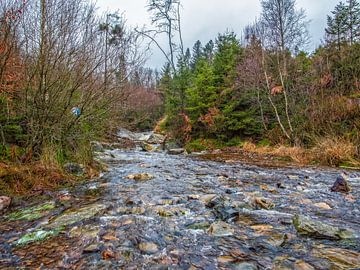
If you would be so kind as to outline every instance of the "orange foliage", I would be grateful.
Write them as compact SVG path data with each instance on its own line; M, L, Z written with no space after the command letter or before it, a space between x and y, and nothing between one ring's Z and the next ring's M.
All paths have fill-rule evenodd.
M214 107L213 108L209 108L208 113L204 115L200 116L199 121L205 124L209 127L213 127L215 124L215 117L219 115L220 114L220 110L218 108Z
M283 93L284 90L282 86L276 86L272 88L271 91L271 95L275 96L276 95L282 93Z

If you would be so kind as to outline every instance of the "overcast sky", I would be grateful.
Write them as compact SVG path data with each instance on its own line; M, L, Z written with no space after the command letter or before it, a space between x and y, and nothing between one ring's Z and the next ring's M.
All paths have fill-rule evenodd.
M261 11L260 4L260 0L182 0L182 27L185 46L191 48L198 39L204 44L211 39L215 39L218 33L224 32L228 29L233 31L241 36L243 28L257 17L259 17ZM308 49L311 51L320 44L321 39L323 39L326 22L326 16L332 11L339 0L297 0L297 7L305 9L309 20L311 20L310 27L311 43ZM149 16L146 10L146 6L147 0L97 0L100 11L105 11L112 12L117 10L125 15L129 26L142 26L149 23ZM161 67L165 61L160 52L154 48L152 55L146 64L151 67Z

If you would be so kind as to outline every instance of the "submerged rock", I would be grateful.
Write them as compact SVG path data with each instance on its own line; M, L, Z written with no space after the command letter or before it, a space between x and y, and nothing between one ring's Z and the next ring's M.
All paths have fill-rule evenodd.
M172 149L168 149L167 153L171 155L179 155L185 153L185 149L183 148L170 148Z
M88 219L96 215L107 208L108 207L102 204L92 204L94 205L89 205L76 210L72 210L68 211L52 220L46 227L49 228L54 228L71 225L72 224Z
M149 242L143 242L139 244L139 249L144 253L149 254L153 254L157 252L158 252L158 247L155 243Z
M48 214L48 211L54 209L55 207L55 202L48 202L43 204L27 208L26 209L14 212L6 216L7 219L11 221L19 220L23 220L32 221L40 218Z
M132 180L139 181L145 181L150 180L154 178L155 177L150 174L146 173L140 173L138 174L128 175L127 178Z
M51 230L38 230L34 232L26 234L17 241L16 240L15 245L25 245L34 242L42 241L47 239L58 235L63 229L62 227Z
M154 152L156 150L155 147L150 144L146 143L147 142L142 142L140 145L140 146L142 150L142 151L149 152Z
M346 229L342 229L334 226L326 224L322 222L313 220L306 216L298 215L294 217L293 222L294 225L299 234L302 235L322 239L338 240L345 239L349 239L356 238L356 235L351 231Z
M242 263L237 263L232 265L231 268L233 270L257 270L258 268L257 266L252 263L244 262L240 262Z
M208 233L213 236L221 237L228 236L232 236L234 233L234 229L228 224L222 221L217 221L212 224L208 230Z
M0 196L0 212L5 209L8 208L11 202L11 198L6 196Z
M332 187L331 186L331 191L334 192L347 193L351 191L351 189L349 185L344 176L340 176L340 178L339 176Z
M359 269L360 267L360 253L354 251L338 248L327 248L323 246L321 246L313 250L312 255L319 258L323 258L327 259L332 265L334 267L330 269L340 269L338 270L347 269Z

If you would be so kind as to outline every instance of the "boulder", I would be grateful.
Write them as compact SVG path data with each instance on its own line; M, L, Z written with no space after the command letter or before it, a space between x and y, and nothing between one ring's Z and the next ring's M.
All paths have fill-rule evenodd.
M171 149L168 149L167 153L171 155L179 155L185 153L185 149L183 148L175 148Z
M158 247L155 243L149 242L143 242L139 244L139 248L143 253L148 254L153 254L159 251Z
M68 173L78 176L81 176L85 174L85 167L83 165L75 163L68 163L64 165L64 170Z
M307 236L320 239L326 239L335 240L348 239L357 238L355 234L351 231L346 229L339 228L335 226L331 225L318 221L313 220L309 217L300 215L296 215L293 219L293 223L297 231L300 235Z
M11 198L6 196L0 196L0 213L3 209L4 210L9 207L9 206L11 202Z
M100 142L94 141L92 143L91 141L91 146L93 151L96 152L104 152L104 148L102 144Z
M331 187L331 191L334 192L347 193L351 191L351 189L348 183L344 177L343 176L339 176L341 177L338 177L333 186Z
M138 173L140 174L135 174L129 175L128 174L127 179L129 179L137 181L145 181L153 179L154 177L153 175L146 173Z
M143 151L147 152L151 152L155 151L155 147L150 144L146 143L147 142L142 142L140 145L140 146L142 150Z
M153 133L153 135L152 133L146 142L150 144L160 144L164 143L165 139L165 136L164 136L160 134Z

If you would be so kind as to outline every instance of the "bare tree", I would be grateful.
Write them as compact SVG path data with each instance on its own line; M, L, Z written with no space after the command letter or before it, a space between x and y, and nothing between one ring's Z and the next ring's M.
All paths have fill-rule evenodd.
M147 29L141 30L142 34L148 38L159 48L170 64L173 70L175 71L175 63L176 53L179 52L184 57L184 49L182 33L181 28L181 16L180 11L181 5L180 0L149 0L148 5L148 10L151 15L152 24L156 29L145 30ZM167 38L167 42L168 44L166 49L162 47L157 38L160 34L165 34Z

